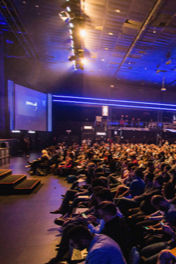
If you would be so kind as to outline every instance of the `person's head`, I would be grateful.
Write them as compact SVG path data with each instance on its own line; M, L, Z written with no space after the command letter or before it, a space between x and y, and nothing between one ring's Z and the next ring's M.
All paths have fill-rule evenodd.
M170 182L165 183L162 188L162 194L163 194L165 198L169 200L174 198L175 196L175 184L174 186L173 181L168 181Z
M143 169L142 168L138 168L137 170L136 168L135 175L135 176L140 178L143 179L144 178Z
M99 191L107 190L107 188L102 186L97 186L90 189L92 190L94 194L101 192Z
M109 189L105 188L107 189L103 188L105 189L101 190L100 191L95 193L95 198L97 203L99 203L103 201L112 201L113 199L112 200L112 195Z
M105 222L107 222L114 218L117 214L117 210L115 204L113 202L109 201L104 201L100 203L96 208L98 214L100 218L100 219L104 219Z
M48 151L44 149L41 151L42 155L47 155L48 153Z
M106 177L101 177L94 179L92 182L92 187L100 186L107 187L108 186L108 182Z
M168 209L168 205L169 205L168 201L160 195L154 195L151 200L151 203L153 207L157 210L167 211L166 210Z
M160 175L158 175L154 177L153 182L153 186L157 188L162 187L164 180L162 176Z
M82 225L76 225L78 226L74 226L68 233L69 244L70 246L79 250L84 250L82 249L88 248L93 238L93 236L88 229L88 228Z
M144 177L144 181L147 183L152 183L154 176L155 175L151 172L147 172Z

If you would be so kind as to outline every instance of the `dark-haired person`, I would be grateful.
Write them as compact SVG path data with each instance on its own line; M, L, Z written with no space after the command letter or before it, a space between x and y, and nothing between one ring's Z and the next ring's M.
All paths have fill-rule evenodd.
M116 242L107 236L102 234L98 234L94 235L90 233L90 232L86 227L79 225L78 225L69 231L68 235L69 241L69 245L74 248L81 250L85 249L85 247L88 251L88 252L85 263L88 264L99 264L97 263L106 264L125 264L126 262L119 246Z
M162 222L160 230L157 231L164 233L165 233L167 239L166 239L162 241L161 240L157 243L154 243L143 248L141 252L142 256L144 256L144 263L149 264L157 263L156 262L156 260L158 256L159 256L158 261L158 263L169 264L173 262L166 261L167 259L167 253L165 256L166 251L169 252L169 250L175 248L176 246L176 211L171 211L170 213L169 211L165 217L165 223ZM164 253L159 255L161 250L164 250Z
M124 217L118 213L117 209L115 204L109 201L103 201L96 207L97 211L100 218L104 220L105 224L104 223L104 227L101 232L101 233L110 237L118 243L126 259L128 259L129 252L132 246L132 236L129 228L126 222Z

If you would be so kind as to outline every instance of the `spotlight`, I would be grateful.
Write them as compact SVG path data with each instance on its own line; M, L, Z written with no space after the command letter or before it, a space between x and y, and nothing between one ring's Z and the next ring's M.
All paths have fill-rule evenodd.
M71 47L74 48L74 42L75 41L71 40Z
M74 27L73 23L69 23L69 27L71 28L75 28Z
M162 87L161 90L163 92L167 90L165 87Z
M69 12L71 12L71 8L68 6L67 5L66 10Z
M79 61L84 65L88 64L86 63L88 62L86 58L83 58Z
M85 37L87 34L86 35L86 30L82 29L80 31L80 35L81 37Z

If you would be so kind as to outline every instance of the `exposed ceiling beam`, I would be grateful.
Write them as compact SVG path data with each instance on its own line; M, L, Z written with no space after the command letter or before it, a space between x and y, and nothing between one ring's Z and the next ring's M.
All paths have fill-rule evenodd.
M166 0L156 0L155 4L154 5L150 11L147 17L141 27L134 40L131 44L127 52L123 58L121 62L117 68L115 72L114 77L116 77L122 66L123 65L130 54L135 46L137 42L140 38L143 32L146 28L150 22L150 21L152 17L157 11L161 5Z

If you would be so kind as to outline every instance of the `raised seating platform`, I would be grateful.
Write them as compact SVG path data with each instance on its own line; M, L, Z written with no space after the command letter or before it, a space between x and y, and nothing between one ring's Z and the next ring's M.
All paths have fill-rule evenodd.
M0 194L4 194L2 195L9 194L28 194L32 192L40 183L40 180L29 179L25 179L27 178L27 176L23 174L21 175L16 175L10 174L10 175L8 174L12 172L11 170L0 170L0 176L2 173L2 177L0 177Z

